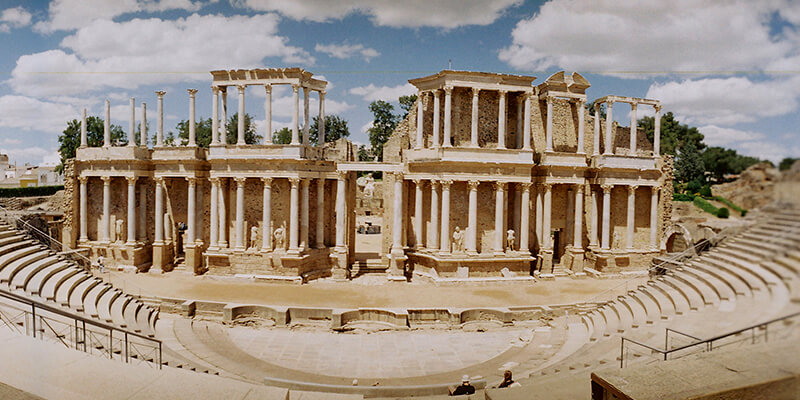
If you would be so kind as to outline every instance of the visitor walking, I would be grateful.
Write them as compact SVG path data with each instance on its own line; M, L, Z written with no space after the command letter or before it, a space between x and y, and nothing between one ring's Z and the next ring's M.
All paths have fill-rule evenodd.
M105 271L104 260L102 256L99 256L97 260L98 268L100 273L105 273Z

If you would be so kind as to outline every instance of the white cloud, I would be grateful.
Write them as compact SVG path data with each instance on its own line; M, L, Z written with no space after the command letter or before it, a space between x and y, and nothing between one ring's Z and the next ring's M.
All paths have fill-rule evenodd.
M132 89L143 85L190 80L209 81L208 71L214 69L257 67L263 65L265 57L277 57L288 63L313 63L314 59L301 49L287 44L288 39L278 35L279 16L272 14L248 16L194 15L173 20L152 19L135 19L124 22L97 20L79 29L60 43L62 48L19 57L9 82L15 92L33 96L73 95L110 87Z
M352 94L360 96L366 101L372 102L370 101L382 100L392 102L396 102L400 96L415 94L417 90L413 85L408 83L392 87L388 86L375 86L373 83L366 86L352 88L348 91Z
M341 59L347 59L359 54L364 60L368 62L372 59L380 55L378 51L372 48L366 48L360 44L354 44L354 45L345 43L341 44L332 44L324 45L317 43L314 50L330 55L329 56Z
M743 0L719 2L698 2L691 0L636 2L621 3L613 0L552 0L541 7L540 11L531 17L518 22L512 33L512 43L499 54L500 59L515 68L529 70L544 70L558 68L591 72L635 72L634 77L642 77L642 72L715 71L736 71L767 70L780 64L781 60L797 54L798 46L784 34L772 36L770 32L770 17L785 5L783 1L753 2Z
M112 1L104 0L55 0L50 3L48 13L50 19L36 23L34 28L41 32L48 33L58 30L74 30L90 24L94 21L102 19L110 20L117 16L137 12L159 12L171 10L178 10L197 11L203 6L203 2L186 0L116 0Z
M80 114L78 107L71 104L44 101L29 97L12 95L0 96L0 110L4 110L0 115L0 128L11 128L2 130L2 137L16 137L18 131L29 131L33 130L55 135L60 134L66 126L66 121L79 118Z
M768 141L748 141L732 146L735 148L742 154L769 160L776 164L786 157L798 157L800 154L800 146L796 145L784 145L776 142Z
M704 136L704 143L710 146L717 146L726 147L733 143L740 142L760 140L764 139L765 135L759 132L748 131L730 128L726 128L713 125L708 125L697 128Z
M54 165L60 163L60 157L57 149L49 149L37 146L30 146L28 147L0 147L0 153L8 155L10 163L16 163L20 166L25 164L36 165Z
M11 27L18 28L26 26L30 24L32 15L22 7L18 7L5 9L0 14L0 32L9 32Z
M321 0L230 0L234 5L260 11L276 11L287 17L297 20L308 20L318 22L325 22L334 19L340 19L352 14L362 14L368 16L374 25L380 26L401 27L436 27L448 29L469 25L487 25L492 23L510 7L520 4L522 0L408 0L404 1L388 0L341 0L337 1Z
M783 115L793 112L798 108L798 96L800 96L800 78L777 79L754 82L745 77L732 77L689 80L651 85L645 97L661 100L665 110L674 112L683 123L725 125L747 122L752 122L761 117L771 117Z

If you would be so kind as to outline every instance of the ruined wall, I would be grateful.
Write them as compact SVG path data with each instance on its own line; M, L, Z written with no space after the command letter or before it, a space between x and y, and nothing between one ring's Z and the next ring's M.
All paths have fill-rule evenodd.
M64 178L64 195L61 197L62 201L55 211L61 211L63 214L63 221L61 237L64 245L71 248L75 247L78 238L80 234L79 219L79 182L77 179L77 172L75 166L75 159L68 159L64 164L64 168L63 172Z

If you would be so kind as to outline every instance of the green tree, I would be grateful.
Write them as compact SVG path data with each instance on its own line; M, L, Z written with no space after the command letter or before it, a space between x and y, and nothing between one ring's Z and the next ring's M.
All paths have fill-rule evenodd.
M358 148L358 161L372 161L374 157L369 150L365 145L360 145Z
M795 162L799 160L800 160L800 158L792 158L788 157L783 159L782 159L780 163L779 164L779 170L784 171L790 169L794 163Z
M694 181L703 182L705 169L700 151L695 146L694 141L687 141L680 149L679 153L676 158L675 165L675 179L681 182L687 182Z
M368 132L371 146L371 152L378 157L378 161L383 161L383 146L388 140L399 121L399 116L394 114L394 108L391 103L381 100L370 102L369 109L373 113L374 119L372 125Z
M676 156L683 145L690 142L694 145L695 150L701 151L706 147L703 141L704 137L696 127L691 127L685 124L681 124L674 116L671 111L661 117L660 150L661 154L668 154ZM653 142L654 138L654 117L647 116L640 119L637 126L639 130L644 131L649 141Z
M740 155L734 149L727 149L720 147L709 147L704 150L702 154L702 158L706 171L718 182L723 182L725 175L731 174L738 174L755 163L762 162L758 158Z
M211 133L212 129L211 126L212 122L211 118L204 119L200 118L200 120L196 122L195 127L196 144L201 147L207 148L211 142ZM178 137L183 145L188 143L189 120L182 120L175 126L178 133Z
M350 136L350 133L347 121L336 115L325 115L325 142L333 142L341 138L345 138ZM319 126L319 118L314 116L312 122L309 128L309 139L310 143L317 143L317 138Z
M58 138L60 158L61 162L56 168L57 173L63 171L64 164L69 158L74 158L76 154L76 150L80 145L81 121L75 119L67 122L67 127ZM89 116L87 119L87 144L91 147L98 147L103 145L104 121L101 117ZM127 142L125 133L119 125L111 125L110 130L112 143L116 143Z
M273 132L272 140L274 144L291 144L292 131L287 127L285 127L277 131Z
M401 120L406 118L411 109L414 105L417 99L417 94L411 94L413 95L400 96L398 100L401 108L403 110L403 114L400 118Z
M585 107L589 112L591 115L595 115L595 102L586 102ZM604 105L600 105L599 109L599 113L600 117L604 119L607 115L606 114L605 107Z

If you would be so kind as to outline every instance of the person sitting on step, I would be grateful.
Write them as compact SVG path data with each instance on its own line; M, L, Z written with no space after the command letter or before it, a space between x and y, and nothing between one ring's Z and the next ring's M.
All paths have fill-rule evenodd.
M470 384L470 380L468 375L464 375L462 378L462 384L454 388L450 386L450 396L464 395L475 394L475 387Z

